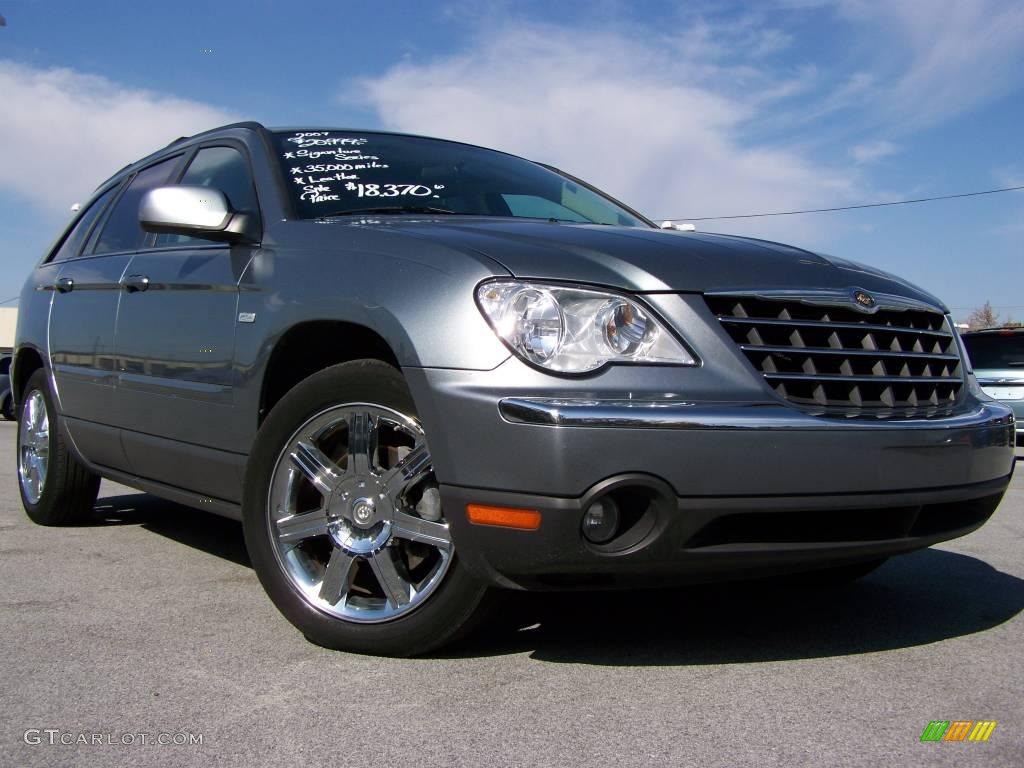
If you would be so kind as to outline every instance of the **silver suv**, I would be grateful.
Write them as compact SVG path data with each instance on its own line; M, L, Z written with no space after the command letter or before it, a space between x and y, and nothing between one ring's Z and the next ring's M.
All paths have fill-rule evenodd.
M39 524L71 524L90 518L101 475L187 505L241 519L253 568L280 611L312 641L329 647L384 654L415 654L451 641L480 621L498 589L558 589L717 580L796 572L817 583L856 578L893 556L967 533L988 520L1006 488L1013 468L1013 416L1008 408L984 396L968 371L944 304L924 291L879 270L772 242L659 228L640 214L563 171L496 151L449 141L370 131L266 128L245 122L177 141L106 180L29 278L21 295L12 387L19 410L18 469L24 509Z

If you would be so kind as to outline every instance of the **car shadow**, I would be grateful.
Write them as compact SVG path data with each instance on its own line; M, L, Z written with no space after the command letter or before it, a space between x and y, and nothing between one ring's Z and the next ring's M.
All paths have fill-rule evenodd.
M754 582L646 590L560 593L509 593L501 595L496 617L458 646L434 658L473 658L526 653L539 661L627 666L676 666L766 662L851 655L917 646L988 630L1006 622L1024 610L1024 580L998 570L978 558L933 548L894 558L872 574L852 584L827 590ZM134 525L196 549L251 568L239 522L139 493L100 499L96 506L96 525Z
M251 565L244 541L241 523L218 515L182 505L143 493L99 498L94 506L93 525L138 525L147 530L193 548L247 567Z
M470 638L452 657L527 653L540 661L603 665L662 666L732 664L842 656L912 647L984 631L1004 623L1024 610L1024 581L971 556L935 549L929 549L892 559L874 573L854 583L827 590L754 582L646 591L568 593L518 596L513 616L502 629L493 628L481 637Z

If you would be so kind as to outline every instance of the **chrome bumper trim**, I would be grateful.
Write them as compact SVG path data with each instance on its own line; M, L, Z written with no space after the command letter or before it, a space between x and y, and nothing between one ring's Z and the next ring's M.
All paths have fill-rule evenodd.
M607 428L698 430L790 430L815 431L840 429L853 430L936 430L981 427L1004 427L1014 425L1013 412L1000 403L981 403L971 411L944 418L926 419L889 419L816 415L775 404L701 404L678 401L596 400L539 398L506 398L499 401L499 414L508 423L550 426Z

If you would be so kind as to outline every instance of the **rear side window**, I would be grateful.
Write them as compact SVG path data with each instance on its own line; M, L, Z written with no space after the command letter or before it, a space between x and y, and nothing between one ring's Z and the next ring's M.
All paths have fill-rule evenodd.
M139 172L117 202L105 224L93 251L95 253L134 250L141 248L147 233L141 228L138 218L138 212L141 199L146 191L166 183L175 167L180 156L176 156L153 165Z
M229 147L210 147L199 150L179 183L183 185L199 186L217 189L225 194L233 211L249 213L254 215L258 214L258 203L251 173L245 156L239 150ZM216 242L202 238L185 235L169 234L160 234L155 242L157 247L195 243L202 244Z
M77 257L95 221L101 214L119 187L115 185L90 204L80 216L53 256L51 261L58 261Z

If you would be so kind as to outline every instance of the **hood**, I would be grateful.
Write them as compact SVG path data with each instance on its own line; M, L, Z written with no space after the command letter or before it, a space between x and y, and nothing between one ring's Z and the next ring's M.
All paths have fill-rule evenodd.
M907 296L945 309L938 299L906 282L879 270L778 243L734 236L655 229L557 223L526 219L451 217L377 219L373 225L449 247L468 250L492 258L517 278L568 281L600 285L636 292L701 292L764 289L851 288Z

